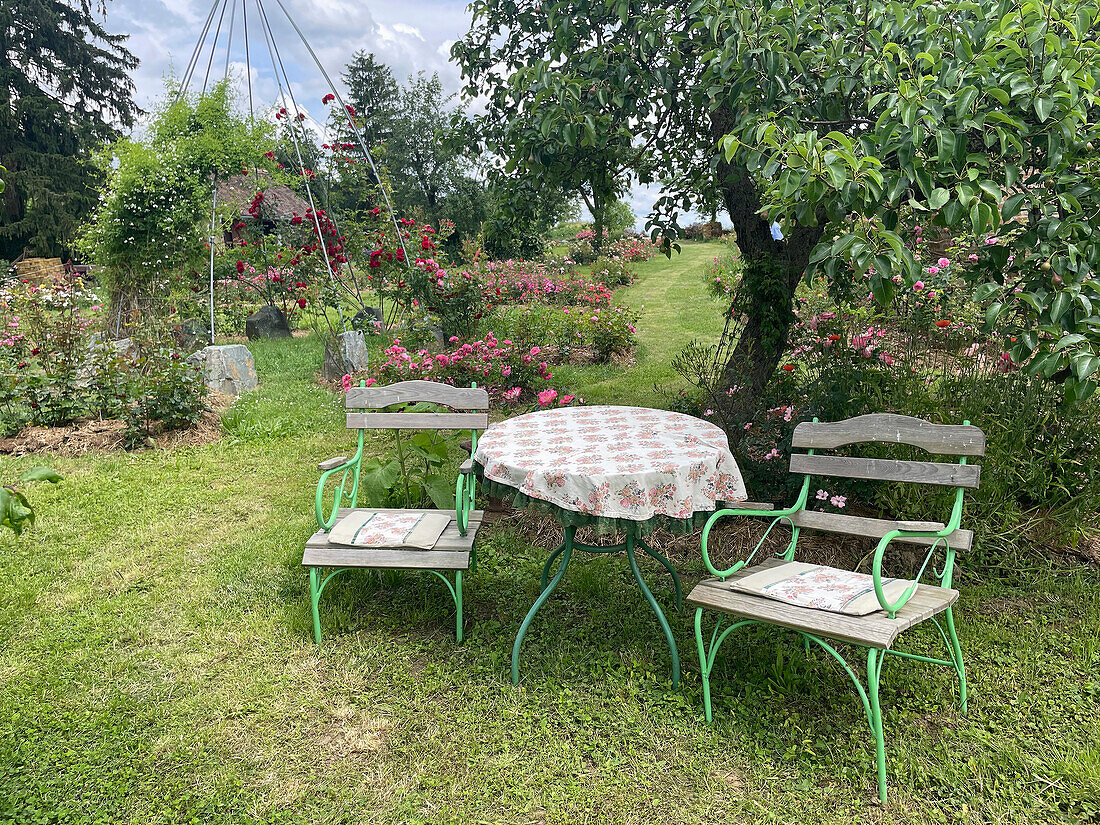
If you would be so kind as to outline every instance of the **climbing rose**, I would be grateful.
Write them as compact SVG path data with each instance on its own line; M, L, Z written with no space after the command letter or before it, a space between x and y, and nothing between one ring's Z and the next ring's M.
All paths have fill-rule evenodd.
M307 303L307 302L306 298L300 298L296 300L299 307L304 309L306 307Z
M241 260L236 261L236 267L238 274L243 274L245 266L244 262Z
M330 93L323 96L322 101L323 104L327 104L334 100L335 100L335 94Z
M941 268L947 267L951 262L946 257L942 257L938 260L937 265Z
M351 388L352 384L350 375L346 374L341 379L343 390L347 391Z

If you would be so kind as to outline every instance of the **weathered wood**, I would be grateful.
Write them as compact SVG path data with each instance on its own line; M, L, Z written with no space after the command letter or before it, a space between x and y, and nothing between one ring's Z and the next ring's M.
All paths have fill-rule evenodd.
M348 460L348 458L343 456L338 456L321 462L317 465L319 471L324 472L335 468L345 464Z
M985 454L986 440L982 430L973 425L939 425L908 416L884 413L864 415L836 422L803 422L797 425L793 433L792 447L811 449L833 449L849 445L870 442L904 444L919 447L933 454L965 456L980 456Z
M317 531L307 540L302 562L303 566L402 569L433 569L464 570L469 568L469 556L484 516L483 511L471 511L466 537L460 534L456 519L452 520L431 550L422 550L391 548L360 548L329 544L327 532ZM399 509L363 508L377 513L396 513L419 512ZM349 508L340 508L337 518L342 518L355 511Z
M765 503L749 501L735 501L731 502L724 502L722 509L735 509L758 510L773 510L775 505L772 503Z
M898 635L905 630L947 609L957 600L959 593L952 589L922 584L892 620L882 611L861 617L851 616L788 604L775 600L731 590L728 584L715 579L707 579L696 586L687 597L688 604L720 611L743 619L752 619L833 639L883 649L890 648ZM782 559L772 558L760 564L745 568L729 578L736 579L786 563Z
M797 453L791 455L790 472L820 476L929 484L942 486L963 487L975 489L979 486L980 466L936 462L904 461L889 459L875 459L825 455L812 455Z
M459 472L461 474L469 474L473 472L473 461L472 457L467 459L460 465Z
M944 529L945 525L938 522L899 521L852 516L844 514L813 511L801 511L791 516L791 521L796 527L868 538L877 540L893 530L900 529L931 532ZM957 551L967 551L971 549L974 535L971 530L957 529L946 538L950 546ZM916 545L931 546L937 539L926 537L898 537L895 541Z
M487 391L482 388L463 388L426 380L412 380L379 387L352 388L346 392L346 409L381 409L394 404L425 402L438 403L456 410L489 410L489 399Z
M483 412L460 413L430 413L426 412L394 413L371 413L349 412L347 416L347 427L357 429L473 429L484 430L488 425L488 414Z

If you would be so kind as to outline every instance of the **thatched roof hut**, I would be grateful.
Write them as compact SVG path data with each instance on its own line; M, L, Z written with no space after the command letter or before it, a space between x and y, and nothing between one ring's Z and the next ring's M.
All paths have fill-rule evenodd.
M264 191L263 218L277 223L289 222L294 215L303 215L310 209L309 202L289 187L285 185L272 182L267 172L263 170L252 170L247 175L241 174L217 180L217 199L219 204L229 204L237 209L240 218L245 219L251 217L248 210L257 191Z

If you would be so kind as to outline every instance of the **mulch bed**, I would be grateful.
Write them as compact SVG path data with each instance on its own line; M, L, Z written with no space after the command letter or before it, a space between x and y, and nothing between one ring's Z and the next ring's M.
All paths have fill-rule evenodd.
M124 449L125 422L115 420L83 419L69 425L54 427L28 426L15 436L0 438L0 454L15 456L42 453L47 453L64 457L77 457L93 453L102 453ZM217 441L222 435L221 416L234 400L234 396L211 392L207 399L208 409L193 428L156 433L150 438L147 447L162 449L207 444Z

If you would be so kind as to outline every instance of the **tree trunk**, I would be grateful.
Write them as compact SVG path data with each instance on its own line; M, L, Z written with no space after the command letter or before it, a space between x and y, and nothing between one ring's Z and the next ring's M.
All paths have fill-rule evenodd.
M593 230L594 234L592 243L594 255L598 259L602 252L603 243L604 221L606 209L606 200L598 194L594 194L593 203L594 203L593 214Z
M795 290L807 267L810 254L824 233L822 227L784 226L784 241L773 240L769 221L760 215L760 194L747 170L723 162L718 165L718 187L736 233L738 247L746 266L729 311L741 317L741 322L728 325L727 332L733 330L737 340L724 342L719 352L728 352L715 391L716 408L733 444L739 442L744 432L744 425L757 414L764 400L764 393L784 354L791 328L796 319L793 307ZM727 107L721 107L711 115L711 132L716 141L730 130L735 114Z

